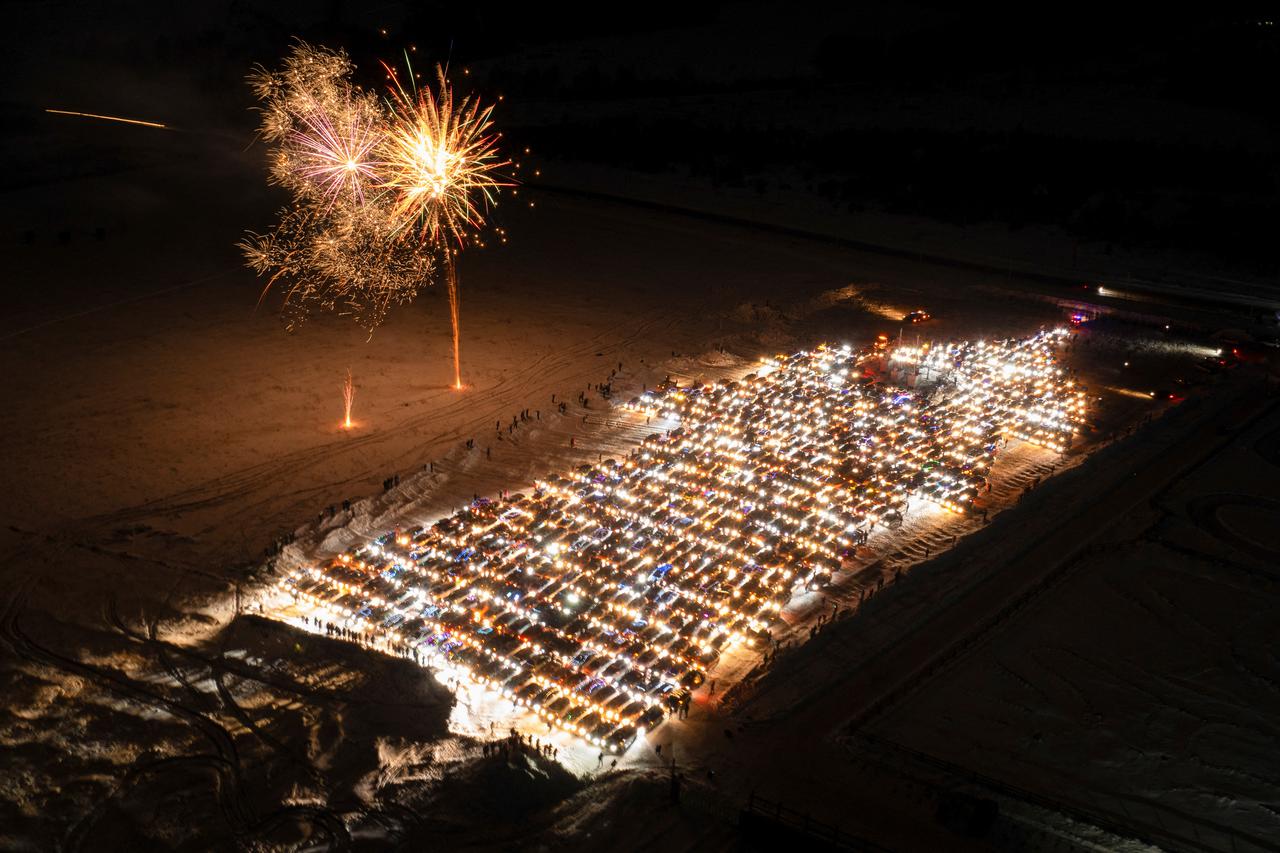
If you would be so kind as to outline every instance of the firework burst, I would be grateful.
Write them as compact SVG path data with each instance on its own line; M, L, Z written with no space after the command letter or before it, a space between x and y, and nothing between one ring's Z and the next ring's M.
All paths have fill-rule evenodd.
M411 301L422 286L429 284L436 267L433 253L400 238L387 196L378 186L376 149L386 135L383 102L349 82L354 67L345 53L298 42L278 70L257 69L249 78L260 103L260 135L272 145L269 180L291 191L293 204L281 211L277 226L266 234L249 233L240 244L249 266L267 279L263 295L276 286L283 291L283 315L290 330L302 323L316 307L352 316L371 331L383 322L390 307Z
M456 256L469 242L482 245L489 212L501 188L512 185L492 124L492 109L470 96L456 98L442 68L437 69L438 86L404 89L393 69L385 66L392 85L384 101L350 83L354 67L344 52L297 43L279 70L257 69L249 79L261 103L260 135L273 145L270 181L291 190L294 204L282 212L278 226L267 234L248 234L240 245L251 268L268 279L264 292L279 284L284 290L284 312L290 328L304 320L314 305L350 314L371 330L381 323L391 306L410 301L435 272L442 273L450 308L455 387L461 388L460 347L460 302Z
M421 240L443 248L464 244L468 236L484 229L487 211L495 205L499 188L511 185L503 170L511 164L499 156L497 146L500 135L492 131L492 106L484 107L469 95L457 101L442 68L437 68L438 92L424 87L410 94L400 85L393 69L387 69L393 81L390 100L391 117L382 150L382 186L396 193L392 214L406 227L414 225Z
M353 86L348 79L354 68L345 54L300 43L295 46L279 71L256 70L249 80L262 103L259 135L275 144L270 175L272 182L290 189L300 200L332 205L341 201L365 202L365 189L375 182L377 164L372 153L383 137L381 106L377 98Z
M282 165L293 179L299 180L316 192L330 205L343 198L353 198L361 204L366 203L365 188L375 182L377 165L372 153L382 137L377 114L364 97L350 101L339 110L330 110L319 104L298 117L298 128L291 133L289 139L291 153Z
M299 41L294 46L278 70L269 70L259 66L249 76L249 83L260 103L259 112L261 116L259 134L268 141L281 142L297 130L297 117L317 105L333 107L354 90L349 83L354 66L344 52L318 47Z

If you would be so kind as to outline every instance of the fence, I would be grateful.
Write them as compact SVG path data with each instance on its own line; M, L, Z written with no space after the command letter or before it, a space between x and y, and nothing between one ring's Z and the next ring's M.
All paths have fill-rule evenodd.
M752 794L739 817L739 826L744 834L743 842L746 849L762 849L777 850L780 845L802 846L805 850L841 850L864 851L868 853L888 853L888 849L848 833L835 826L814 820L809 815L788 807L779 802L771 802Z

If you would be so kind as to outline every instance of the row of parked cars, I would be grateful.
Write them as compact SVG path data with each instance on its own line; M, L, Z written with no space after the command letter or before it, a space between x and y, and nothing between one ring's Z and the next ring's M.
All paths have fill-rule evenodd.
M480 499L428 527L393 532L320 566L302 569L285 581L294 595L359 634L375 636L432 664L488 686L557 727L611 751L623 751L638 734L680 708L730 649L766 645L778 613L797 592L826 584L875 522L899 521L914 496L961 508L981 482L995 450L996 426L984 420L1000 391L1021 381L1001 373L999 360L970 365L977 378L997 376L997 391L930 396L870 382L859 366L878 352L824 349L776 359L767 369L738 381L665 391L633 402L633 408L658 411L680 423L679 428L651 435L624 457L541 479L533 492L496 500Z

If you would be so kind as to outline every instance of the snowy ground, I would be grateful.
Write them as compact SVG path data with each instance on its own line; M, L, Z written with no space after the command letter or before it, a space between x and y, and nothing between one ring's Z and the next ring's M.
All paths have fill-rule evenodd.
M735 687L758 660L725 661L716 694L701 692L692 718L649 735L613 770L566 744L557 763L540 755L484 756L482 743L507 720L489 696L455 697L416 667L250 615L270 577L261 568L268 545L286 532L298 537L286 559L337 549L400 521L431 519L478 495L525 487L535 476L622 451L653 429L593 398L591 408L553 417L551 397L569 399L622 365L614 387L622 400L670 375L695 380L748 369L758 356L828 340L857 343L897 329L892 318L922 305L938 317L918 333L935 338L1024 334L1062 315L1030 282L956 271L614 205L548 197L508 220L513 245L462 260L464 393L450 391L445 301L430 292L371 337L341 318L323 317L286 335L231 248L241 229L265 223L271 205L259 192L210 191L210 187L257 187L260 166L237 145L199 142L187 158L79 181L81 207L58 211L39 189L12 191L9 210L75 226L66 245L40 230L34 245L10 245L7 272L20 283L0 345L10 404L0 414L5 440L1 579L6 589L0 635L1 714L0 846L17 849L348 845L449 838L451 847L500 848L529 836L551 846L725 846L753 776L735 776L722 731L740 725L794 726L796 710L869 652L930 618L969 575L914 567L981 526L914 515L820 600L797 602L785 619L797 645L834 602L847 616L803 648L797 646ZM1141 391L1162 376L1185 371L1196 355L1151 332L1119 327L1090 331L1067 357L1101 397L1092 447L1154 410ZM847 797L866 808L846 826L895 840L914 820L923 839L953 838L933 822L931 801L897 796L906 771L855 769ZM1014 445L1002 458L992 510L1016 505L1025 487L1085 458L1051 459ZM945 740L947 761L972 761L925 701L954 703L953 720L995 712L933 693L955 688L942 676L905 701L906 712L923 703L920 750ZM1060 765L1079 752L1078 731L1020 717L996 689L981 692L1015 731L1042 731ZM687 792L679 810L667 807L665 766L674 745ZM349 365L356 380L355 429L341 431L341 382ZM1096 599L1069 586L1060 606L1068 629ZM1183 640L1198 636L1192 600L1167 612ZM1119 786L1131 771L1110 757L1088 784ZM1178 806L1219 822L1216 801L1196 792ZM1149 757L1179 731L1158 726L1139 732ZM509 433L491 426L528 407L543 416ZM1252 525L1247 505L1215 515L1230 529ZM849 626L862 630L838 657L824 652ZM982 769L1020 781L1024 769L1003 761ZM831 757L844 749L812 730L802 733ZM883 577L886 586L855 616L852 606ZM826 732L859 710L838 703ZM1265 809L1248 807L1254 833L1264 832ZM1241 634L1246 662L1265 637ZM1258 698L1245 692L1221 699L1228 708ZM88 235L100 217L110 225L103 241ZM1151 757L1141 771L1155 785L1161 778ZM398 473L401 485L384 494L380 483Z
M973 652L883 714L868 728L874 736L911 747L1022 791L1041 796L1139 828L1143 836L1187 850L1273 850L1278 829L1276 728L1280 668L1274 654L1280 635L1273 617L1277 594L1277 521L1275 448L1280 419L1273 405L1267 415L1232 437L1207 464L1197 466L1118 519L1093 550L1076 560L1061 587L1033 602ZM1077 629L1084 614L1090 630Z

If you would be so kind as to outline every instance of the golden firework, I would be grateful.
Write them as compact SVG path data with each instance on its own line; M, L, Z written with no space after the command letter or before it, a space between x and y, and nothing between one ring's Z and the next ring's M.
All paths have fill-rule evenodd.
M503 171L511 164L499 156L497 145L500 135L492 131L492 105L484 107L470 95L456 101L443 67L437 67L438 91L413 86L410 93L400 84L396 70L383 64L391 81L387 133L380 149L382 187L392 195L391 212L399 227L414 233L419 241L433 247L442 263L450 311L455 389L462 389L460 358L460 297L455 254L471 236L485 228L487 211L495 205L499 188L512 185ZM410 81L414 79L412 67L407 64Z
M442 68L437 68L438 92L425 87L406 93L393 69L386 68L392 80L389 123L381 150L380 184L395 195L391 211L404 228L414 224L418 237L444 251L484 228L487 210L495 205L499 188L512 185L503 172L510 163L500 157L497 146L500 135L492 131L492 106L484 107L469 94L457 101Z
M384 101L350 83L354 66L345 53L297 42L279 70L257 69L249 78L261 103L260 135L273 144L270 179L293 193L293 205L283 211L278 225L266 235L251 234L240 244L252 269L268 277L264 293L276 283L284 285L285 314L291 326L303 321L313 305L351 314L370 329L381 323L390 306L411 300L437 269L444 275L450 311L455 387L461 388L460 349L460 307L456 255L469 241L484 245L481 235L501 187L512 185L497 146L500 135L493 131L491 110L472 96L456 97L441 67L437 69L438 87L403 89L393 68L384 66L393 85Z

